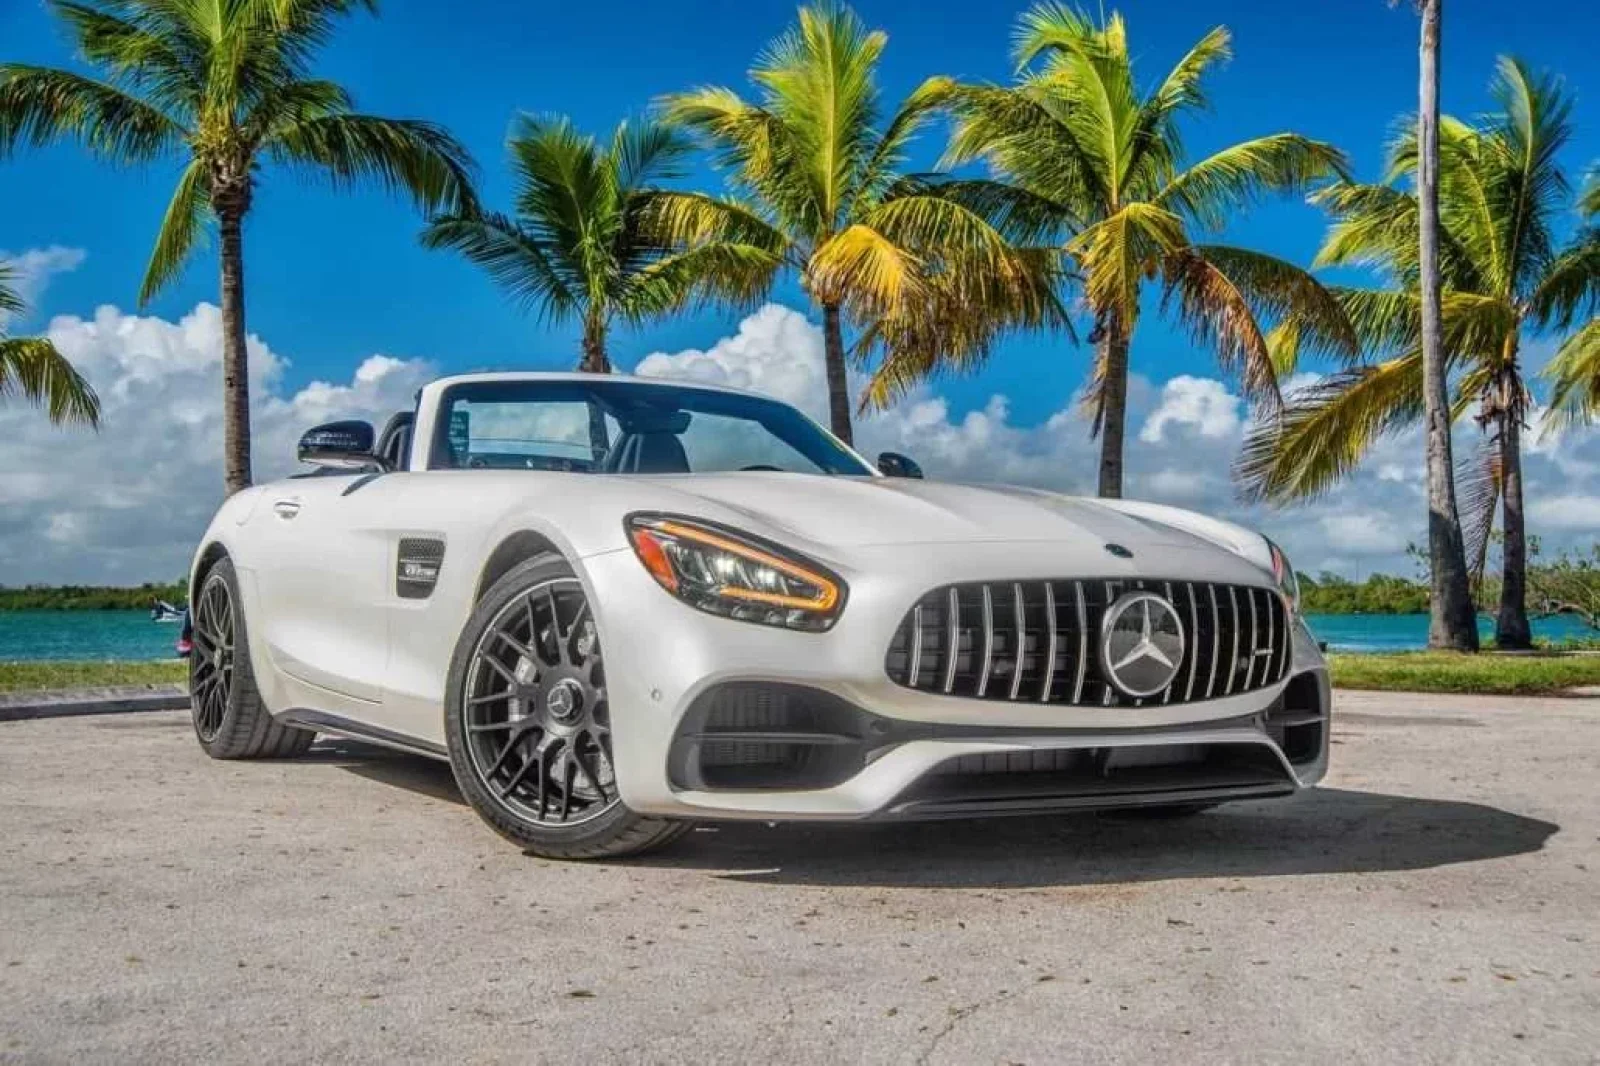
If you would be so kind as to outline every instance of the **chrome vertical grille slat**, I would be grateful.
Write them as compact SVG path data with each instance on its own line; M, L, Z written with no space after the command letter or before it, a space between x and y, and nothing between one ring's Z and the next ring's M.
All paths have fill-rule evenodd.
M1021 582L1013 583L1013 599L1015 630L1014 662L1009 697L1013 701L1017 700L1024 673L1025 657L1027 646L1027 629L1023 587Z
M981 616L983 631L983 650L978 675L976 695L981 699L985 696L992 664L994 637L993 614L993 603L991 587L986 584L981 587Z
M1185 691L1184 702L1192 700L1197 667L1200 656L1198 618L1194 585L1190 581L1187 585L1189 608L1191 643L1189 650L1189 661L1188 678Z
M1088 631L1087 616L1082 582L1074 582L1076 601L1076 615L1078 627L1078 654L1073 693L1072 704L1076 705L1081 703L1088 652Z
M948 593L946 612L946 630L945 669L943 689L946 694L953 693L956 668L960 653L959 602L959 592L955 586L950 586Z
M1259 690L1283 681L1292 665L1291 618L1278 593L1267 588L1160 579L1117 578L972 582L933 589L908 608L890 646L885 668L893 682L917 690L992 701L1126 707L1186 703ZM1110 604L1124 593L1138 589L1165 595L1185 626L1185 648L1175 676L1166 689L1141 701L1127 696L1108 681L1098 660L1101 620Z
M913 609L913 620L909 654L910 660L908 675L909 687L918 688L921 666L922 648L924 637L923 608L919 602Z
M1053 585L1049 582L1044 582L1047 636L1047 646L1044 675L1039 698L1040 702L1049 702L1054 679L1056 658L1058 652L1057 623Z
M1208 678L1205 698L1209 700L1213 696L1218 668L1218 654L1221 642L1220 631L1219 611L1215 585L1208 583L1207 587L1210 604L1210 610L1212 623L1210 672Z

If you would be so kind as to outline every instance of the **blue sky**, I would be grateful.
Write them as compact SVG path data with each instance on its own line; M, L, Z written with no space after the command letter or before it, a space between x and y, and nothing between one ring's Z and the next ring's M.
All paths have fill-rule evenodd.
M381 19L354 18L325 55L322 71L350 86L363 110L433 119L448 124L479 158L487 200L501 205L509 195L501 143L516 110L568 112L584 127L600 132L663 92L711 82L746 88L744 72L759 49L793 17L789 0L682 0L594 5L502 0L387 0ZM342 381L371 352L426 359L446 369L567 367L577 356L572 331L546 328L513 310L478 271L448 255L419 249L415 211L376 192L339 195L289 173L268 172L247 232L249 327L292 360L284 384L293 389L318 376ZM1195 155L1247 136L1289 129L1332 141L1349 152L1363 176L1375 176L1387 131L1414 99L1416 21L1407 4L1392 9L1382 0L1215 0L1202 4L1147 0L1123 5L1143 77L1154 80L1206 29L1221 22L1234 30L1236 58L1212 82L1215 111L1190 128L1189 147ZM139 277L175 174L171 165L117 172L64 147L25 154L0 168L0 247L19 249L57 244L88 250L84 265L53 280L34 321L59 313L88 315L101 303L132 311ZM1508 52L1564 74L1577 99L1578 136L1565 154L1574 170L1600 158L1599 4L1528 3L1514 9L1482 0L1453 0L1447 11L1443 97L1447 109L1467 116L1488 106L1486 87L1496 53ZM863 0L857 10L891 35L881 76L886 100L893 101L932 72L999 81L1009 75L1008 36L1022 2ZM1025 422L1055 411L1082 379L1087 352L1053 338L1020 338L1008 343L985 373L940 386L956 411L979 407L995 391L1010 395L1016 417ZM1319 243L1323 218L1303 203L1264 206L1230 227L1227 237L1304 262ZM74 61L63 36L38 0L6 0L0 7L0 58L55 64ZM625 366L653 351L707 346L733 330L739 316L701 313L614 338L615 356ZM1180 373L1208 373L1208 359L1150 316L1136 339L1133 368L1159 382ZM204 253L150 311L172 321L216 293L214 258ZM942 145L936 132L919 144L915 164L930 164ZM779 297L804 307L793 290Z

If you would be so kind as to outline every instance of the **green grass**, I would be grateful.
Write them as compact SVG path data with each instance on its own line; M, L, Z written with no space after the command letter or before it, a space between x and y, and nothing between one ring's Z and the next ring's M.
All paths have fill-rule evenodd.
M1482 654L1474 656L1443 652L1412 652L1388 654L1333 654L1329 656L1333 685L1338 688L1396 691L1530 695L1557 693L1580 686L1600 686L1600 655L1529 654L1525 655Z
M181 682L186 678L187 664L175 659L170 661L144 662L0 662L0 692L84 688L118 685L136 685Z

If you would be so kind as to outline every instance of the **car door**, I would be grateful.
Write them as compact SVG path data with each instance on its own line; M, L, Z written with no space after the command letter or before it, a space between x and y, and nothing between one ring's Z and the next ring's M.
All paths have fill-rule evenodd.
M258 525L255 582L260 611L249 623L260 626L275 667L292 678L319 689L375 705L382 699L382 679L387 653L387 621L385 613L390 544L382 502L384 477L371 474L343 473L295 478L270 485L251 522Z

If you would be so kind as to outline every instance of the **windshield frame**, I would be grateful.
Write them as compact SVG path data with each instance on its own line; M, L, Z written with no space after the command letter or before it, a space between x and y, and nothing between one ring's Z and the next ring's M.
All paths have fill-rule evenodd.
M659 382L596 375L593 381L570 377L535 378L525 377L467 379L446 384L437 395L428 442L427 469L433 471L457 471L469 468L454 465L449 438L451 408L464 397L478 402L579 403L594 402L621 424L630 412L646 406L645 397L677 394L690 399L689 404L677 401L674 409L736 417L756 423L818 468L811 476L882 476L869 462L794 405L751 392L703 387L687 382L663 380ZM614 473L601 469L550 472L592 475ZM699 471L675 476L698 476L731 471ZM762 418L753 413L765 408L771 418ZM774 426L784 426L798 433L785 434Z

